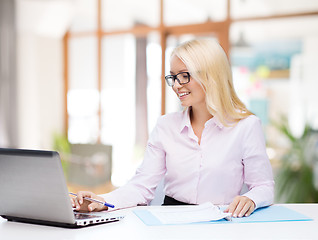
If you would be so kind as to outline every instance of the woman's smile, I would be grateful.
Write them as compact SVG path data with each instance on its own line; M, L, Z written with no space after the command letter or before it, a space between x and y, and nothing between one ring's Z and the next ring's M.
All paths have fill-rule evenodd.
M182 91L178 92L179 99L182 100L186 98L190 93L191 92L180 92Z

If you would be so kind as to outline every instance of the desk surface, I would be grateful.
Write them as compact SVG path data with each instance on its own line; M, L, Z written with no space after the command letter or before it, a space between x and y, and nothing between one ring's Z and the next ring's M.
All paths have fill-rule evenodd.
M105 224L78 229L69 229L14 222L9 222L0 217L0 239L44 239L48 240L53 239L66 239L87 240L92 239L96 240L101 239L124 239L131 240L136 239L140 240L167 239L257 239L318 239L318 204L282 204L282 205L299 212L314 219L314 221L286 222L245 223L227 224L207 224L164 226L147 226L133 213L131 209L119 210L124 212L126 216L123 220L113 223Z

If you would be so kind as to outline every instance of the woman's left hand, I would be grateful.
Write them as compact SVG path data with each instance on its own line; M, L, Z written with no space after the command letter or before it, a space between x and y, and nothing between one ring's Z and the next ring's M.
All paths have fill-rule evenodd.
M255 207L255 203L249 198L245 196L236 196L233 201L224 212L228 212L233 214L231 215L234 217L239 217L248 216L254 211Z

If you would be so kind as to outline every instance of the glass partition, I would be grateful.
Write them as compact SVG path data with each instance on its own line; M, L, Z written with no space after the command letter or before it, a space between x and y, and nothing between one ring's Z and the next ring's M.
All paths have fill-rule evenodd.
M148 133L151 133L156 123L158 118L161 114L161 63L161 54L160 35L156 32L151 32L147 37L147 47L146 51L147 57L146 56L147 62L147 74L148 78L147 87L147 101Z
M78 38L70 39L69 44L69 90L67 96L67 105L69 120L68 138L71 143L93 143L97 141L98 137L98 119L99 97L99 93L97 87L97 40L93 37L84 37L82 38Z
M178 25L194 24L203 23L207 21L223 21L226 19L227 11L227 0L164 0L164 22L167 26Z
M104 144L112 145L113 149L113 171L112 180L114 185L121 185L131 177L131 165L134 147L135 135L135 56L135 39L133 35L118 35L105 37L102 42L103 46L102 51L102 90L101 94L102 112L101 141Z
M142 45L137 48L137 42L141 40L130 34L112 36L108 36L103 39L102 46L102 91L101 95L102 111L101 142L113 146L113 170L112 181L114 185L121 185L128 181L135 172L136 167L139 165L143 158L143 154L145 149L145 145L139 143L137 135L140 133L150 133L155 125L160 114L161 106L161 82L160 78L161 72L161 51L159 34L152 33L142 39ZM144 85L138 86L143 88L138 90L137 71L144 71L145 79ZM137 105L138 94L146 95L147 100L142 102L142 105ZM145 125L137 127L137 120L146 121ZM140 54L144 55L146 62L142 63L140 58ZM146 69L139 69L144 64L146 65ZM136 65L137 61L140 64Z
M107 31L126 30L131 28L137 25L143 25L153 27L158 27L160 22L160 0L146 0L148 1L140 0L133 0L135 1L127 0L102 0L102 10L103 14L102 19L102 26L103 30Z
M70 25L70 31L73 32L80 32L93 31L97 30L97 0L76 0L78 1L74 1L73 6L72 13L74 14L72 18L72 21Z
M235 19L237 18L241 18L256 17L277 15L284 14L291 14L304 12L317 11L318 9L318 1L308 0L295 1L283 0L244 0L246 1L238 0L231 0L231 17Z

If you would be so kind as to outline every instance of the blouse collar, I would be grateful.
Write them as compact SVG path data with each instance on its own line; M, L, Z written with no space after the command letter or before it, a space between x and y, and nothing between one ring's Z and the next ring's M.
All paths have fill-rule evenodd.
M180 126L180 132L181 132L187 127L188 129L192 127L191 125L190 116L190 111L191 107L189 107L185 109L182 114L182 118ZM219 120L217 116L215 114L215 116L208 120L205 124L205 126L208 126L212 124L215 124L220 130L224 128L224 126Z

